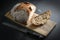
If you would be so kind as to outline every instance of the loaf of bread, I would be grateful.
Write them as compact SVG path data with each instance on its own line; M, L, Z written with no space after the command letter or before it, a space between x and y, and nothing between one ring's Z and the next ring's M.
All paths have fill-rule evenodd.
M11 15L13 16L14 20L16 20L22 23L24 23L28 24L34 13L36 9L35 5L32 4L28 2L23 2L16 4L11 10Z
M49 10L41 14L39 14L39 15L34 17L33 19L32 17L32 24L37 25L45 24L47 21L48 20L50 19L50 10Z
M13 15L14 20L15 20L21 23L26 24L26 26L28 26L32 24L36 25L45 24L47 21L48 20L50 19L50 10L47 11L41 14L37 14L35 13L36 9L36 6L28 2L23 2L16 4L11 10L11 12L10 10L12 17Z

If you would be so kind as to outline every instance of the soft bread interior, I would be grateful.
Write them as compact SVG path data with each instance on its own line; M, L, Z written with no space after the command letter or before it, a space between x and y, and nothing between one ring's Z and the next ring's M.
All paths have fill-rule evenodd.
M49 10L45 12L41 14L40 14L32 19L32 24L37 25L45 24L47 21L48 19L49 21L50 17L51 11Z

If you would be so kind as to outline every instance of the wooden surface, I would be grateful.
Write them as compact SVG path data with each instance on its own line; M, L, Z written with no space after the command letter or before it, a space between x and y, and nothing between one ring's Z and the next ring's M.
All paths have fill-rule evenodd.
M28 28L41 34L45 36L47 36L52 29L53 29L56 24L54 21L48 20L47 23L41 26L36 26L32 25L28 27L26 28ZM18 24L22 25L26 27L25 25L15 21L14 19L13 21L13 18L8 11L5 15L6 17Z

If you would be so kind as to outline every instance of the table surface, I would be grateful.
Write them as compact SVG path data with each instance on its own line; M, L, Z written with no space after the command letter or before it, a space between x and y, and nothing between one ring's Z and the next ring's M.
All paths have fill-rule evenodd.
M59 5L59 0L46 0L44 1L44 0L38 0L37 2L36 0L31 1L31 0L26 0L36 5L38 11L39 10L40 11L41 10L41 12L43 12L47 10L50 9L52 12L51 12L51 20L55 21L57 23L56 26L49 36L45 38L44 40L59 40L60 39L60 31L59 30L60 30L60 25L59 24L60 24L60 8L59 7L60 7L60 5ZM25 40L28 40L29 39L29 40L35 40L35 39L33 39L31 37L29 37L24 34L23 34L22 33L15 30L14 31L12 31L13 29L10 30L10 28L8 28L8 29L10 32L7 31L6 29L7 29L7 28L6 29L4 29L5 27L3 27L3 25L1 25L1 35L3 30L4 31L3 33L5 33L4 37L7 36L5 39L8 37L9 38L9 40L13 39L13 40L24 40L25 39ZM7 12L17 3L20 2L24 1L24 0L2 0L2 1L0 1L1 6L0 7L1 10L0 10L0 17L4 17L2 15L3 15ZM39 12L36 12L36 13L39 13ZM11 31L13 32L11 33ZM7 33L5 33L6 31ZM8 34L6 35L6 34ZM5 30L5 31L4 30ZM13 34L12 34L13 33ZM8 35L8 36L7 35Z

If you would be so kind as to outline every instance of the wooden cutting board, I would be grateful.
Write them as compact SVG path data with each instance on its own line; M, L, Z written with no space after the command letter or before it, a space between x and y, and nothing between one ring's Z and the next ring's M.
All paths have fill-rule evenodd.
M45 36L47 36L54 27L55 27L56 23L54 21L48 20L47 23L41 26L37 26L37 27L32 25L28 27L26 28L28 28L41 34ZM11 17L10 12L7 12L5 15L5 16L14 22L18 24L22 25L26 27L25 25L18 22L14 20L12 16Z

